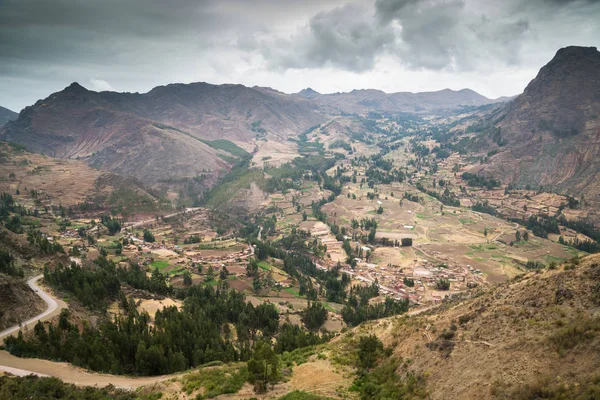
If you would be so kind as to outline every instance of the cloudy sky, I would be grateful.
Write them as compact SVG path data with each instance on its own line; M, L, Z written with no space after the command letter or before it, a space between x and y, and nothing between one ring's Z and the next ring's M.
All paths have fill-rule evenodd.
M491 98L519 93L559 48L569 45L600 46L600 0L303 0L0 0L0 105L17 111L76 81L89 89L146 92L155 86L175 82L241 83L250 86L269 86L285 92L296 92L307 86L324 93L364 88L376 88L389 92L471 88Z

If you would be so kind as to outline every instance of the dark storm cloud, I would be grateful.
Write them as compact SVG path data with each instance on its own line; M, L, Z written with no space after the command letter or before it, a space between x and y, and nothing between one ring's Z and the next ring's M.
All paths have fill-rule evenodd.
M358 72L369 70L373 68L376 56L387 46L393 44L395 37L392 29L388 26L381 26L373 17L369 17L369 10L362 6L354 4L348 4L326 12L320 12L310 19L308 25L302 28L298 34L286 40L278 40L274 42L266 40L259 45L265 58L269 61L269 65L276 68L309 68L331 66Z
M509 0L500 3L459 0L377 0L373 3L349 4L315 15L306 26L289 38L281 37L277 40L254 41L253 50L260 48L269 66L276 68L308 68L332 66L350 71L363 72L372 69L382 54L393 55L407 67L417 69L468 71L476 69L485 64L518 65L521 61L521 49L525 41L534 39L536 33L531 30L531 21L538 15L548 15L559 12L580 15L587 19L590 6L600 4L600 0L531 0L527 2Z
M441 69L449 67L468 70L476 67L480 61L498 59L510 64L518 62L519 47L529 27L528 21L522 18L516 19L510 17L490 18L484 13L470 12L464 0L377 0L375 8L378 18L384 24L395 21L401 26L400 41L395 54L406 64L415 68Z
M229 82L297 89L299 85L314 86L317 78L323 86L337 89L358 87L357 78L370 87L391 87L385 74L394 74L402 86L402 74L422 77L422 82L433 82L443 74L450 76L485 76L491 69L513 71L518 68L536 70L563 45L597 45L600 40L600 0L304 0L0 0L0 105L17 110L77 80L86 87L96 90L145 91L159 84L205 80L218 83Z

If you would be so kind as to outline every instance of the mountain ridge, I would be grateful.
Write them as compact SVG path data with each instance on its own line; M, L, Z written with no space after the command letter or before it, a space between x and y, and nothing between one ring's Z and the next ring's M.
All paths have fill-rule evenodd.
M0 106L0 127L1 127L7 123L14 120L18 118L18 114L7 108Z
M541 186L578 196L582 194L589 199L600 200L600 186L596 182L600 181L600 96L600 54L595 47L584 47L570 46L559 50L551 61L540 69L539 73L527 86L523 94L508 103L502 115L487 135L487 139L493 142L490 147L498 150L498 154L490 158L490 162L475 169L519 185Z

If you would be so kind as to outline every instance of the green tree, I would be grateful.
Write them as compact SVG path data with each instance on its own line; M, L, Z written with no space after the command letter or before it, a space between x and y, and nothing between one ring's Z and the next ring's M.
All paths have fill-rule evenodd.
M318 330L323 325L327 318L327 311L320 302L314 302L309 304L307 308L303 311L301 319L308 330L314 331Z
M183 275L183 282L185 286L191 286L193 282L192 280L191 273L190 275L189 271L185 271Z
M280 371L279 358L268 343L260 341L256 344L254 352L247 364L249 376L248 381L254 385L254 390L258 393L262 393L266 392L269 384L273 385L280 380Z
M436 289L441 290L449 290L450 286L450 282L449 280L444 278L440 278L436 283Z
M150 243L155 242L155 238L153 234L150 230L146 229L145 229L143 233L143 238L145 242L149 242Z
M374 367L375 367L376 363L381 351L383 350L383 345L381 341L374 335L368 335L370 336L361 337L359 342L358 349L358 362L357 367L362 371L366 371Z

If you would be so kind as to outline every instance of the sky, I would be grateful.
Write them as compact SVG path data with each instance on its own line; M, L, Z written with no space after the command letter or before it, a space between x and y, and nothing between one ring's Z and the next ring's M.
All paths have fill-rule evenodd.
M322 93L372 88L388 92L407 91L412 92L470 88L490 98L519 94L542 66L551 59L559 48L570 45L600 47L600 0L323 0L0 0L0 105L17 112L76 81L88 89L97 91L146 92L156 86L179 82L239 83L249 86L267 86L288 93L310 87Z

